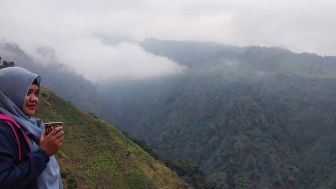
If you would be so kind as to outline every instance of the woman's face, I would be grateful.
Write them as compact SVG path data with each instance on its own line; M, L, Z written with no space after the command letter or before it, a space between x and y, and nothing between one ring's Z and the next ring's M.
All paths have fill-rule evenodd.
M39 89L38 85L33 84L29 89L27 95L25 97L23 108L24 113L28 116L31 116L35 114L39 100Z

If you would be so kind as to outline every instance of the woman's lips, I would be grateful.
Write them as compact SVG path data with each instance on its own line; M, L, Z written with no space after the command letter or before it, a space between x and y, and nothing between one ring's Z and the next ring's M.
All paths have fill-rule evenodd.
M36 108L36 105L27 105L28 109L33 110L37 109Z

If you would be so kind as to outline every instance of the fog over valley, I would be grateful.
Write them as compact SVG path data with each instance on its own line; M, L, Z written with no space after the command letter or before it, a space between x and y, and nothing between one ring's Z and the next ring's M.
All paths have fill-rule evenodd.
M295 52L309 52L324 55L336 55L336 43L334 35L336 24L332 21L336 14L333 8L336 4L331 0L314 1L314 0L301 1L253 0L255 1L233 0L222 1L218 0L203 1L199 0L169 1L160 1L150 0L134 1L102 0L93 2L88 0L80 1L73 0L69 1L38 0L33 2L24 2L16 0L10 1L0 0L1 9L0 16L1 25L0 36L1 41L15 42L27 53L40 62L47 63L47 58L40 59L39 47L47 47L53 50L57 61L70 67L94 82L99 82L107 79L146 78L179 73L185 69L171 60L144 51L138 44L142 40L153 37L165 40L184 40L212 42L229 45L244 46L256 45L261 46L274 46L287 48Z
M65 161L71 164L78 162L80 171L65 175L70 184L81 183L88 173L101 178L94 181L87 179L91 186L109 183L109 186L133 186L130 188L169 188L222 189L258 189L265 188L328 189L336 188L336 118L336 40L335 36L336 26L336 0L300 0L296 1L282 0L184 0L180 1L145 0L137 1L101 0L97 1L81 0L64 0L8 1L0 0L0 43L1 69L11 61L40 75L42 79L42 86L47 88L42 95L44 110L52 115L54 102L65 120L79 119L73 127L77 137L68 137L82 148L66 148L68 157L79 161ZM125 140L108 140L109 132L103 132L105 123L112 123L113 132ZM108 152L85 156L76 150L97 149ZM158 170L165 170L174 177L162 181ZM147 155L143 162L136 162L138 152L135 148ZM82 117L76 116L72 104L80 108ZM81 143L86 140L93 142L89 149ZM153 162L165 162L163 168L154 166ZM76 124L90 129L82 132ZM133 146L120 145L122 141ZM52 92L64 99L54 96ZM91 124L85 125L87 119Z

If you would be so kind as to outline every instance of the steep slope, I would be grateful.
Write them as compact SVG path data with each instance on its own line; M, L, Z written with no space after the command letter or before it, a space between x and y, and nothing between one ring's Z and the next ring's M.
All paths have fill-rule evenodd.
M94 188L131 189L186 188L190 188L177 177L175 173L153 158L112 126L104 122L94 115L79 111L76 107L54 95L51 91L44 89L42 92L42 100L39 106L38 116L45 122L52 121L60 121L64 122L65 138L65 142L62 150L58 153L57 157L61 167L65 188Z

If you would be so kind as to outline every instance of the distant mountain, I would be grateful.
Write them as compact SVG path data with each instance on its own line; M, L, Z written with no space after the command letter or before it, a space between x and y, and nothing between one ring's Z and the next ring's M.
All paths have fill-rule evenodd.
M71 189L78 188L82 189L89 188L143 189L155 189L160 188L173 189L185 189L190 188L172 171L160 162L156 160L134 143L123 135L113 126L106 123L93 114L83 112L79 110L74 106L58 97L49 90L43 88L42 95L42 100L39 105L38 116L46 122L53 121L61 121L64 123L65 137L65 141L61 151L57 154L57 158L60 164L62 177L65 188Z
M335 73L336 69L335 63L336 61L336 57L328 56L322 57L315 54L303 53L299 54L290 52L289 50L281 48L268 48L253 46L255 47L242 47L228 46L219 44L211 43L188 41L164 41L151 38L145 40L140 43L144 49L157 55L165 56L181 64L186 65L194 69L202 69L214 71L214 68L222 68L217 71L221 72L231 67L238 69L242 73L250 69L250 73L261 74L289 74L322 77L336 77Z
M195 67L206 64L215 64L220 62L224 58L228 60L231 59L235 59L243 54L247 49L242 47L229 46L225 45L206 42L186 41L169 41L171 40L164 41L153 38L150 38L140 42L140 45L146 50L157 55L165 56L181 64L191 67Z
M119 128L140 140L145 140L148 145L164 159L176 162L187 160L194 162L203 172L209 182L215 182L218 188L312 188L335 188L336 156L335 146L336 122L335 116L336 108L336 57L325 57L305 53L297 54L281 48L247 47L236 47L210 43L167 41L148 39L140 43L144 49L156 55L165 56L174 61L189 67L184 74L172 77L149 81L110 82L99 88L106 100L110 113L106 119L116 124Z

